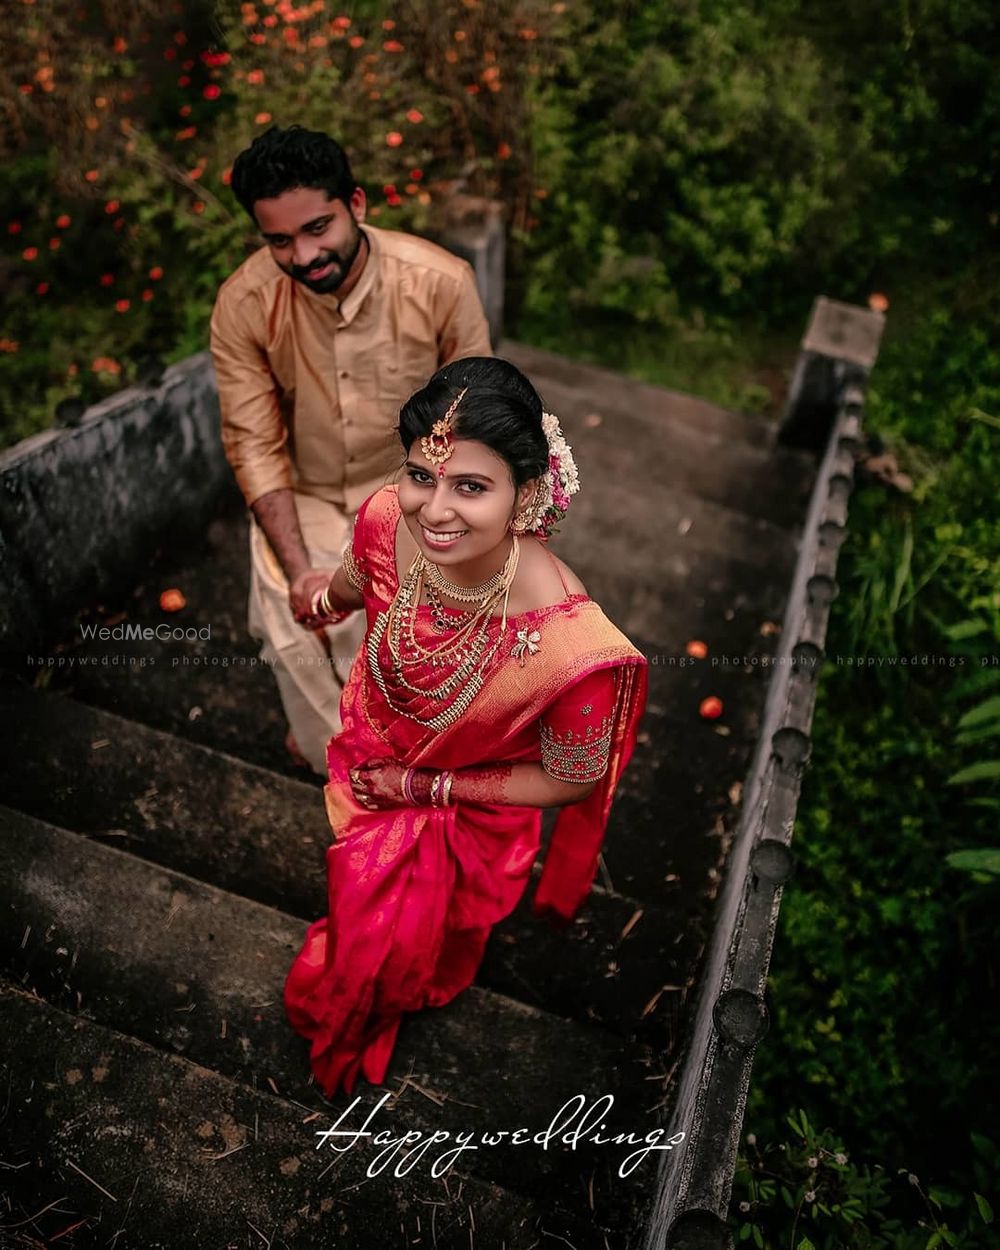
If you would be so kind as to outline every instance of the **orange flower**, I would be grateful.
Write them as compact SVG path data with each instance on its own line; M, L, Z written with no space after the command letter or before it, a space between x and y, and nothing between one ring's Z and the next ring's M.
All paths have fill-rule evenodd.
M386 135L386 142L387 146L394 148L401 146L404 141L402 134L393 130Z
M19 348L19 341L4 338L0 338L0 352L13 354L18 352Z
M385 19L382 23L382 28L387 31L390 31L394 29L396 25L395 21L391 19Z
M147 288L142 291L141 295L141 299L145 302L152 300L154 296L153 289Z
M350 37L349 44L352 48L360 48L365 42L363 37L357 35Z
M889 301L887 296L880 292L874 292L868 296L868 305L871 310L884 313L889 309Z
M405 190L408 195L414 195L420 190L416 183L411 182L406 184Z
M61 246L61 240L57 237L52 237L49 242L49 248L54 251L59 249Z
M453 37L456 42L464 42L467 36L464 30L459 29L454 32Z
M185 141L194 137L197 132L197 127L191 126L178 131L175 136L175 139L179 141Z
M122 298L116 301L115 308L118 313L124 313L128 311L130 307L130 300Z
M182 592L177 588L169 588L162 592L159 599L159 604L162 611L172 613L182 610L186 605L186 599Z
M91 368L93 372L98 373L105 372L113 375L117 375L121 373L121 365L115 359L107 357L98 357L93 360Z
M705 659L708 653L708 647L703 641L697 640L691 640L686 645L686 654L691 657L699 659Z
M345 30L352 26L351 18L346 16L337 16L331 24L335 28Z
M155 266L150 269L148 275L151 280L156 281L162 279L164 272L162 268L158 266Z
M418 168L410 169L410 178L414 181L419 182L423 176L423 171Z
M412 108L406 112L406 119L413 124L420 124L424 119L423 115L417 108Z
M85 171L84 176L85 180L91 183L95 183L99 177L99 171L96 169Z
M272 120L272 115L268 112L260 112L255 117L255 123L259 125L264 125Z
M104 207L106 213L110 215L117 213L120 207L120 202L115 199L107 201Z
M57 228L64 229L68 227L71 223L71 219L69 215L65 214L62 214L56 218L55 224Z
M260 84L264 82L264 72L258 69L247 71L246 78L246 82L253 84Z
M193 212L199 215L203 213L206 206L203 201L198 200L193 203L192 208Z
M400 53L404 51L404 46L397 40L389 40L383 43L383 50L389 53Z
M512 148L506 141L502 141L498 144L497 153L498 158L502 160L506 160L510 158L512 154Z
M190 105L183 105L179 110L179 115L182 117L188 117L191 113L192 110Z
M38 255L38 247L30 246L23 250L22 255L26 261L32 261L36 259Z
M227 168L221 173L220 179L223 185L228 186L231 184L231 178L232 172L231 168Z
M722 715L724 708L722 701L716 696L709 696L702 700L699 706L699 714L704 719L717 719Z
M260 33L255 33L250 35L250 42L258 46L266 44L267 40L266 36Z
M34 89L33 85L29 83L25 83L20 85L18 89L20 93L25 95L32 94Z
M123 54L127 49L128 45L126 40L123 37L119 36L115 38L113 45L113 51L117 54Z

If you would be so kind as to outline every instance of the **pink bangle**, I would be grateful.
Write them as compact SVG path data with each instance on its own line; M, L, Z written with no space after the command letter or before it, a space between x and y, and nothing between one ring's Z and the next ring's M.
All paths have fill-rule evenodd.
M414 771L414 767L408 767L404 772L401 785L402 793L405 801L410 805L416 805L416 801L413 795L411 785Z

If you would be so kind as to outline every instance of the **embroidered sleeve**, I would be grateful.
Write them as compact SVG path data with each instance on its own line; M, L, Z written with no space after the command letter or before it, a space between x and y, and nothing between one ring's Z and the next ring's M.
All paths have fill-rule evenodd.
M616 692L612 669L604 669L588 675L562 693L540 718L541 761L544 771L558 780L581 783L596 781L604 775L608 767Z
M343 571L350 585L361 594L365 593L370 584L372 575L371 558L375 527L373 518L370 513L375 494L364 501L355 516L350 540L345 546L342 556Z
M363 593L370 580L370 576L355 554L355 543L356 539L352 536L352 541L344 548L342 564L345 575L351 586L360 593Z

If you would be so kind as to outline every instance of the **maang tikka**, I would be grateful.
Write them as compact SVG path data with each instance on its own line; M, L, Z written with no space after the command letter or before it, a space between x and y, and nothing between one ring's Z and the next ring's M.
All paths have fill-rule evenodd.
M451 436L452 432L452 420L458 406L468 389L467 387L461 390L452 403L443 417L434 423L430 435L421 437L420 444L424 455L431 464L437 467L439 478L444 476L444 464L454 452L454 441Z

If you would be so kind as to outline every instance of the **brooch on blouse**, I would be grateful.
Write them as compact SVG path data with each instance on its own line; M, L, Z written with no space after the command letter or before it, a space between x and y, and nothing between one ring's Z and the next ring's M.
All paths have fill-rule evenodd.
M536 630L518 629L516 633L516 642L510 653L512 657L517 659L523 669L527 655L535 655L540 649L540 633Z

